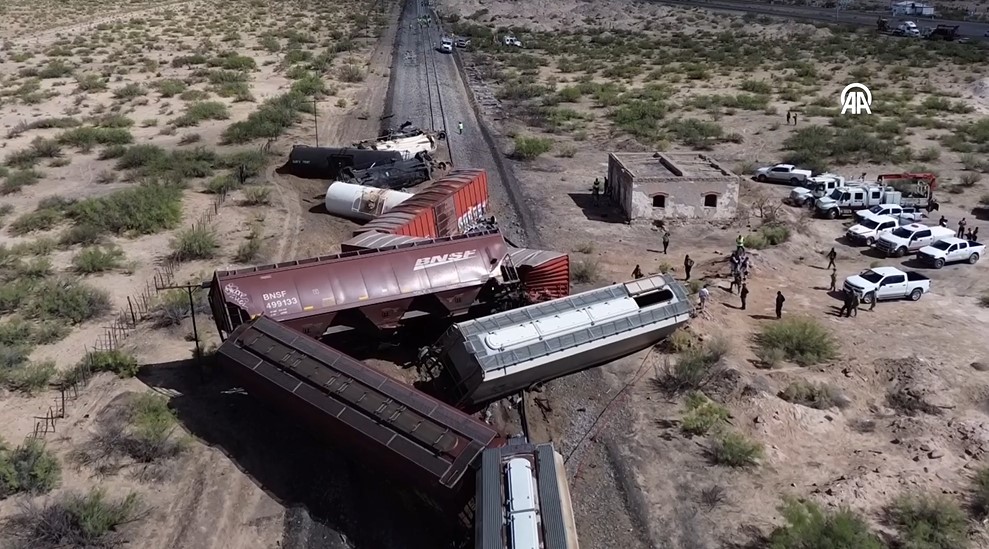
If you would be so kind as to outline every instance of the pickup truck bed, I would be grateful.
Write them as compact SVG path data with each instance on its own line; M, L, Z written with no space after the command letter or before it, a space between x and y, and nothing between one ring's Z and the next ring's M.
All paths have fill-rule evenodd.
M923 281L928 280L930 278L918 272L914 271L905 271L907 278L907 282L918 281Z

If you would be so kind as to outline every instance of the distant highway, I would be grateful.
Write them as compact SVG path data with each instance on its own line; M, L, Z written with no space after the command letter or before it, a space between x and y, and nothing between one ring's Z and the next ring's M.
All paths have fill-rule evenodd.
M879 16L893 20L888 12L838 11L837 16L834 9L803 6L778 5L745 3L728 0L653 0L657 3L685 7L694 7L718 11L727 11L780 17L798 20L848 24L875 28ZM959 35L976 40L989 40L985 35L989 29L989 24L972 22L924 18L913 18L920 27L932 27L938 24L957 25ZM897 19L912 19L909 17L898 17Z

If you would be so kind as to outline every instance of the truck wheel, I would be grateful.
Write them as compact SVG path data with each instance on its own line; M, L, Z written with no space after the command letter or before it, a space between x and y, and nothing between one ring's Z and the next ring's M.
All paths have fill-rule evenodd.
M866 244L868 247L872 247L875 241L874 238L870 237L866 239Z
M934 264L934 268L936 269L940 269L944 266L945 262L944 259L939 258L935 260Z
M767 181L767 177L763 174L759 174L756 178L757 181L761 182L765 182Z
M898 258L902 257L907 254L907 249L904 247L900 247L895 250L893 255Z
M923 290L919 288L917 288L913 290L909 296L910 301L917 301L921 298L923 294Z
M804 200L803 205L805 207L809 207L813 206L814 202L814 198L808 198Z
M795 178L791 178L790 181L791 185L792 185L796 186L800 184L800 180L799 179L794 177Z
M865 304L871 304L875 298L875 296L874 292L871 292L864 295L863 296L861 302Z
M836 209L832 209L827 212L827 216L828 218L833 220L838 218L839 211Z
M969 256L968 261L969 264L975 264L979 259L979 255L976 253L974 253Z

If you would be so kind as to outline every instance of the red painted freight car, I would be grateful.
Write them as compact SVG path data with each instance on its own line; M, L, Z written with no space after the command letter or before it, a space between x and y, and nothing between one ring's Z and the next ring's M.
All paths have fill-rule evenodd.
M467 475L484 449L502 446L505 441L488 425L375 370L352 358L267 317L262 316L241 326L218 348L217 355L220 363L249 393L289 414L287 420L298 419L323 434L342 451L346 451L361 461L367 460L381 467L382 472L441 496L451 496L470 489L474 475Z
M409 243L382 249L354 252L230 271L215 271L209 294L209 300L221 338L230 333L239 325L259 315L264 314L312 337L319 337L331 326L388 329L398 328L408 318L430 314L452 316L467 312L474 304L499 304L518 288L517 274L507 260L508 246L498 231L492 230L473 234Z
M480 169L456 169L429 187L403 202L386 213L369 222L354 232L355 236L372 231L389 234L423 238L434 238L464 234L486 218L489 193L486 172Z

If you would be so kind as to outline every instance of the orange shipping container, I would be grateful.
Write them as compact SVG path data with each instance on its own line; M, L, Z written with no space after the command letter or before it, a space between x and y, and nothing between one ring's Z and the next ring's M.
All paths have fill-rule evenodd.
M421 238L439 238L464 234L486 218L489 194L486 172L480 169L459 169L452 171L432 185L355 231L354 236L373 231L381 233Z

